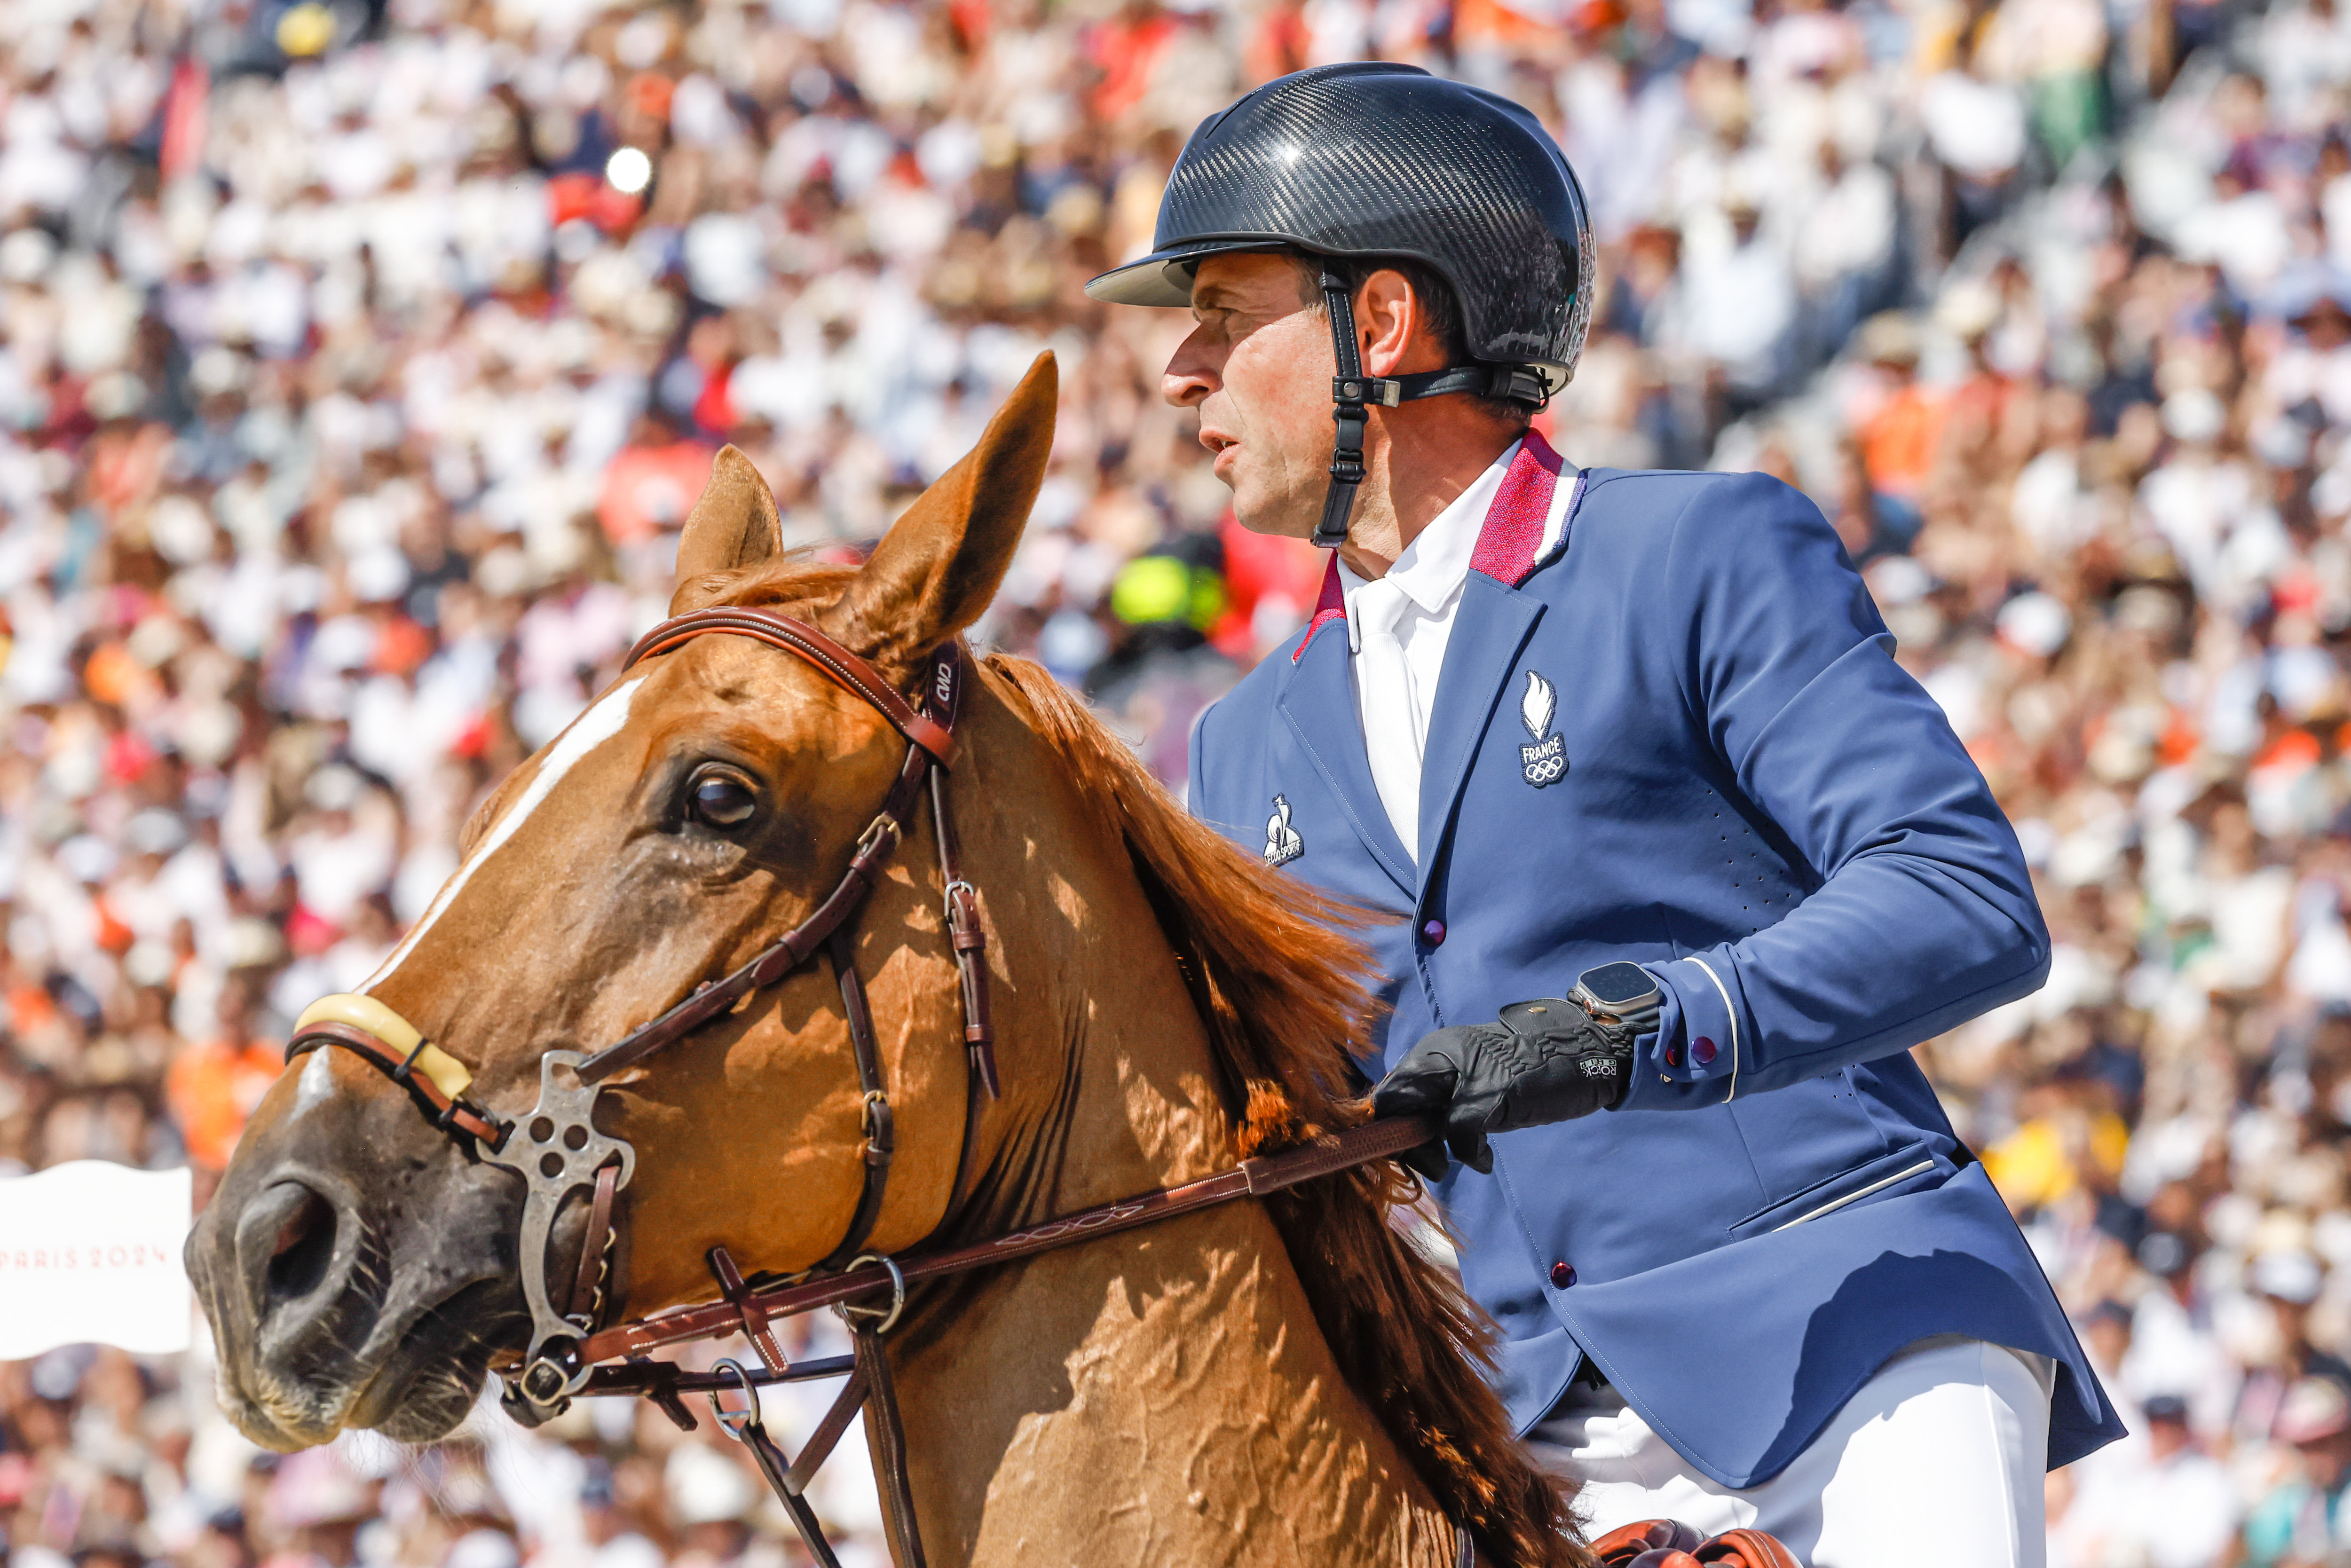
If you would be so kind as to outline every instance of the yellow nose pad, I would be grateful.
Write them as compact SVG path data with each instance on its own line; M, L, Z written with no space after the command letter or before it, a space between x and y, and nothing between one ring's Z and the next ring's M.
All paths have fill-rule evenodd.
M425 1041L420 1030L387 1005L371 997L355 994L337 994L320 998L304 1009L292 1030L297 1039L308 1026L322 1022L341 1023L371 1034L411 1061L412 1069L426 1077L444 1096L453 1101L462 1096L473 1079L469 1069L450 1054Z

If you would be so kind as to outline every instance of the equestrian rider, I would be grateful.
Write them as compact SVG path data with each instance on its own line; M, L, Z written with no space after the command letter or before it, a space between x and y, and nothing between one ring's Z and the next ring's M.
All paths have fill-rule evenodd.
M1103 301L1190 308L1197 324L1165 371L1165 396L1192 410L1244 527L1335 547L1310 625L1207 713L1191 740L1192 809L1293 875L1400 917L1371 933L1385 977L1378 1113L1442 1112L1449 1147L1422 1152L1458 1236L1464 1282L1500 1326L1498 1382L1515 1419L1595 1531L1649 1516L1774 1531L1815 1568L1991 1568L2043 1562L2043 1476L2122 1432L2038 1264L1907 1048L2043 984L2050 946L2014 834L1937 706L1895 662L1893 641L1829 524L1803 495L1765 476L1574 469L1528 423L1573 372L1593 304L1593 241L1576 178L1534 118L1502 98L1398 65L1317 68L1263 86L1197 129L1168 180L1153 253L1089 284Z

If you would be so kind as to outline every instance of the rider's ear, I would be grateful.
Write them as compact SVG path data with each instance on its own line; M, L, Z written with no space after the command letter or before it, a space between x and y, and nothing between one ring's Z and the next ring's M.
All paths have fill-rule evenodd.
M886 665L908 666L976 620L993 597L1007 570L1044 476L1053 440L1058 394L1057 367L1051 352L1042 353L988 425L977 445L918 497L892 528L839 601L820 613L817 622L841 643Z
M676 614L690 607L705 577L753 566L778 555L783 549L779 512L768 486L747 456L730 444L717 454L708 483L683 528L677 559L677 586L671 611Z

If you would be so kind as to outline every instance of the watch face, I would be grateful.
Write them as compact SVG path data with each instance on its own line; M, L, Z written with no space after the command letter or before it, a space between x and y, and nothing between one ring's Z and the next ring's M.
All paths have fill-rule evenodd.
M1586 971L1580 979L1580 988L1601 1007L1613 1009L1636 1006L1658 995L1657 982L1645 968L1632 962L1614 962Z

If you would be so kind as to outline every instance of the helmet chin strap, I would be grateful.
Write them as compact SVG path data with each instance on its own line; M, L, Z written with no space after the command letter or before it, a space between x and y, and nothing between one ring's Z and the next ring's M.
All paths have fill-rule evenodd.
M1326 270L1320 278L1332 329L1337 374L1332 381L1333 419L1337 433L1322 512L1311 541L1315 548L1335 549L1345 542L1356 491L1364 479L1364 442L1369 406L1395 407L1405 402L1458 392L1474 392L1507 398L1540 409L1548 402L1547 382L1536 366L1470 364L1400 377L1373 378L1363 374L1350 290L1343 281Z
M1364 438L1367 419L1367 407L1350 290L1342 279L1326 271L1320 277L1332 334L1337 373L1333 382L1333 417L1337 434L1322 513L1311 541L1316 548L1335 549L1344 543L1356 491L1364 478Z

